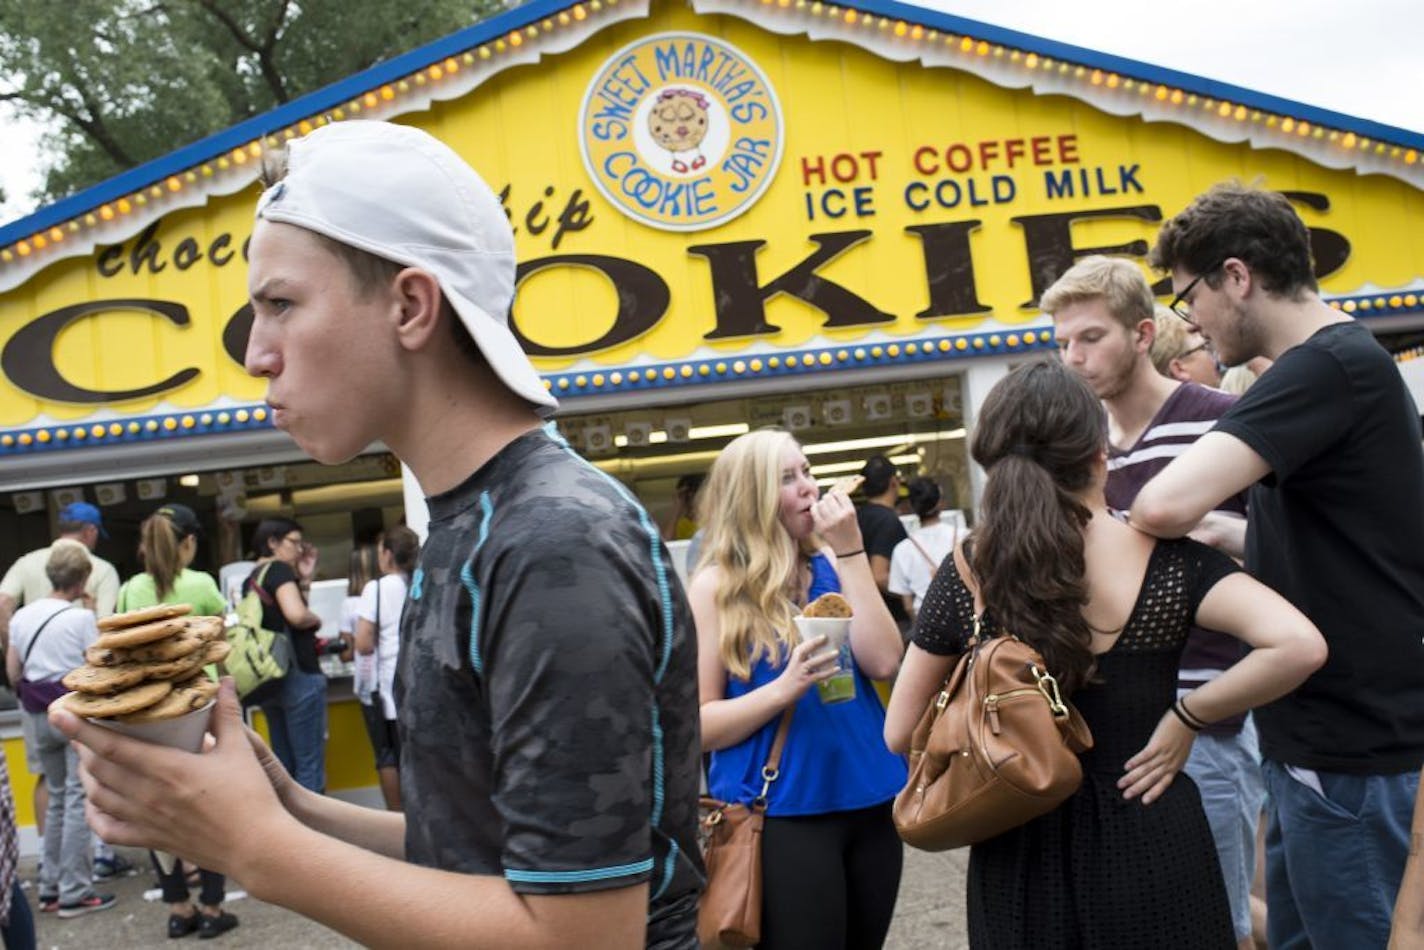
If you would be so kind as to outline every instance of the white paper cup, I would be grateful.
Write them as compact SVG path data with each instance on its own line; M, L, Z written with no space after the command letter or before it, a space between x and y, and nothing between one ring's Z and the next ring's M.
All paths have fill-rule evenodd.
M828 640L827 648L838 651L849 641L851 618L814 618L802 616L797 616L793 618L804 643L819 636L826 636Z
M128 723L105 719L89 719L92 723L133 738L159 745L176 748L195 753L201 751L215 701L210 701L206 706L175 718L146 723Z
M171 719L145 723L128 723L105 719L92 718L88 721L110 730L142 741L195 753L202 750L204 739L216 701L212 700L201 708ZM153 851L154 855L165 875L171 873L176 859L173 855L162 851Z

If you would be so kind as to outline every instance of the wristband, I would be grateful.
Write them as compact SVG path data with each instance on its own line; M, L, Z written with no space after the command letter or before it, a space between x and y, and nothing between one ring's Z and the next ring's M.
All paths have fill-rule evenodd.
M1200 731L1201 727L1190 721L1175 702L1170 708L1172 713L1190 730L1195 733Z
M1177 717L1194 732L1199 732L1209 724L1193 714L1187 706L1183 698L1179 698L1172 708Z
M839 559L847 558L862 554L864 553L865 549L861 548L853 551L841 553L836 553L836 557Z

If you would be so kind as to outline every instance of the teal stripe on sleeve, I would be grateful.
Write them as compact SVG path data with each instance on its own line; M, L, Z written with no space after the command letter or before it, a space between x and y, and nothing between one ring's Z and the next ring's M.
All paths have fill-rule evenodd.
M653 859L649 858L642 861L618 866L583 870L559 871L537 871L512 869L506 868L504 873L507 880L517 883L547 883L551 884L596 882L641 874L649 872L653 866Z

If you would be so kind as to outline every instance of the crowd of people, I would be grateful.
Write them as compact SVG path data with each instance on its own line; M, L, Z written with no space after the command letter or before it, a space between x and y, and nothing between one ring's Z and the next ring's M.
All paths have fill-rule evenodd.
M312 557L296 522L260 525L254 584L299 653L291 681L266 707L271 744L245 729L232 683L222 684L204 753L148 746L57 710L27 715L51 793L42 893L64 909L102 898L65 861L86 862L89 846L68 840L70 798L87 795L87 824L110 842L181 854L206 871L196 907L179 881L164 891L175 919L222 920L220 875L240 869L244 887L367 944L695 948L703 869L696 833L699 786L727 802L765 801L761 947L880 947L894 917L903 855L892 817L913 727L974 635L1016 635L1036 648L1094 734L1080 788L1052 812L970 848L966 919L971 947L1095 947L1380 946L1418 934L1424 901L1399 886L1424 874L1408 860L1424 745L1424 472L1419 416L1392 362L1366 330L1320 301L1305 227L1283 196L1234 184L1213 187L1163 227L1149 262L1170 277L1175 299L1160 309L1138 265L1099 257L1080 260L1043 295L1062 357L1019 365L988 392L971 430L970 453L985 475L973 531L942 521L942 487L918 478L907 489L920 530L909 535L899 517L900 471L882 458L867 463L859 509L843 487L820 492L800 445L784 430L757 430L732 440L661 528L622 485L581 460L542 420L557 406L506 325L515 276L512 236L497 197L457 155L423 131L377 122L341 122L292 142L258 204L248 276L255 313L246 368L266 380L276 422L318 461L338 462L381 440L407 464L427 495L431 527L423 547L401 529L354 557L345 619L387 808L370 810L329 798L313 745L326 715L301 588ZM17 673L58 670L92 634L93 612L77 608L95 567L80 544L49 556L47 588L10 620L11 653L28 647L46 613L67 632ZM185 577L192 553L181 512L169 520L128 594L143 603L211 593ZM797 613L831 591L852 609L846 647L798 635ZM1239 399L1220 391L1220 366L1272 361ZM698 530L685 597L663 540ZM1265 934L1251 892L1261 814L1265 812ZM10 927L25 927L20 893L7 886ZM874 684L894 680L887 709Z
M36 888L38 911L65 919L108 909L117 903L114 894L96 891L93 883L126 871L127 861L91 833L75 749L48 721L48 706L67 690L60 678L86 662L85 653L101 635L96 622L102 617L162 605L184 605L196 616L227 616L233 607L210 574L192 568L203 528L194 510L180 503L165 503L140 524L138 557L143 569L120 585L114 567L91 551L103 533L102 516L96 507L79 501L59 514L60 535L54 544L21 557L0 582L8 643L5 654L8 677L19 697L27 762L45 796L37 798L37 826L43 842ZM295 683L261 706L275 753L285 768L319 788L326 751L324 675L317 691L302 658L315 658L314 631L322 622L307 608L305 593L315 568L314 550L302 543L300 524L287 518L269 518L256 525L253 545L262 552L242 590L257 590L266 608L263 624L286 635L294 643L294 665L285 678ZM387 589L382 618L374 573L361 581L352 637L353 650L371 664L372 680L361 696L369 704L378 688L388 700L376 718L365 716L383 787L396 789L390 808L400 808L390 684L399 647L398 629L405 596L405 584L419 550L419 538L408 528L397 525L367 547ZM166 936L214 938L238 926L238 917L224 910L225 874L149 853L154 876L169 911ZM16 875L14 858L0 867L7 877L8 924L0 928L6 947L34 946L34 925ZM5 807L2 850L13 851L16 842L8 774L3 775Z

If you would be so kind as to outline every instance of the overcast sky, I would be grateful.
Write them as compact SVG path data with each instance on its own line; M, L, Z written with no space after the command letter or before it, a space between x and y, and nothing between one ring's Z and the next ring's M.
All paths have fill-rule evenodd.
M921 0L921 4L965 17L1226 82L1418 132L1424 132L1424 0L1198 0L1155 8L1134 0ZM28 193L36 186L40 130L0 110L0 184L9 200L0 205L0 221L10 221L34 210Z

